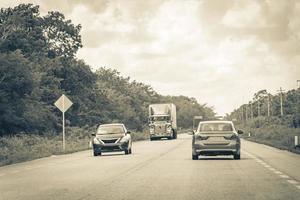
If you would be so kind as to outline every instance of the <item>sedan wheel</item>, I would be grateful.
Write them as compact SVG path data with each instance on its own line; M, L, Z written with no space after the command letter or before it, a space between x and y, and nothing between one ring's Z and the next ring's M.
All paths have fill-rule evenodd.
M192 160L198 160L198 155L192 155Z

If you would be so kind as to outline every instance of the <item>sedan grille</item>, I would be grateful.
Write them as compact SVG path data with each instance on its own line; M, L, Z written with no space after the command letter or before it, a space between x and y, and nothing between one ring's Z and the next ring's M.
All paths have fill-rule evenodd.
M119 139L103 139L101 140L105 143L114 143Z

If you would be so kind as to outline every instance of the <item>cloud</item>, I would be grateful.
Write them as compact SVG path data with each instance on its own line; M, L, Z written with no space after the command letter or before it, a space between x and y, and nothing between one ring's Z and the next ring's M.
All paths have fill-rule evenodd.
M20 1L12 2L0 0L4 7L16 5L21 2L33 2L41 5L41 9L44 14L49 10L58 10L62 12L76 24L82 24L82 38L84 47L78 52L77 57L85 60L95 70L99 67L103 66L115 68L125 76L129 76L133 79L152 85L154 89L162 94L175 95L184 95L196 97L200 102L214 106L219 114L230 112L241 104L250 100L255 92L261 89L266 89L273 93L280 87L291 89L296 86L296 80L300 78L300 2L293 0L258 0L248 0L244 1L234 0L221 1L217 0L188 1L174 0L153 0L149 1L127 0L106 1L78 0L60 1L56 0L48 1Z

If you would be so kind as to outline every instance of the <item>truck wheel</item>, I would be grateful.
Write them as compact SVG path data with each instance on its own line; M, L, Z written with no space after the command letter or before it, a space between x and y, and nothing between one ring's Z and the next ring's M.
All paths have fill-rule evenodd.
M177 139L177 131L174 131L173 129L173 139Z
M192 155L192 160L198 160L198 155Z

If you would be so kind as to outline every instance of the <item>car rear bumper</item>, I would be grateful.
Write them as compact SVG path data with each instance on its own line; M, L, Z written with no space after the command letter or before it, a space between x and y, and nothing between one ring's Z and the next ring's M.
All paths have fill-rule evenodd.
M128 142L124 142L122 143L116 143L100 144L93 144L93 148L95 152L104 152L119 151L123 151L128 149Z
M201 142L200 142L193 144L193 154L196 155L232 155L240 153L240 145L239 143L235 141L232 141L228 144L221 145L219 144L204 144Z

